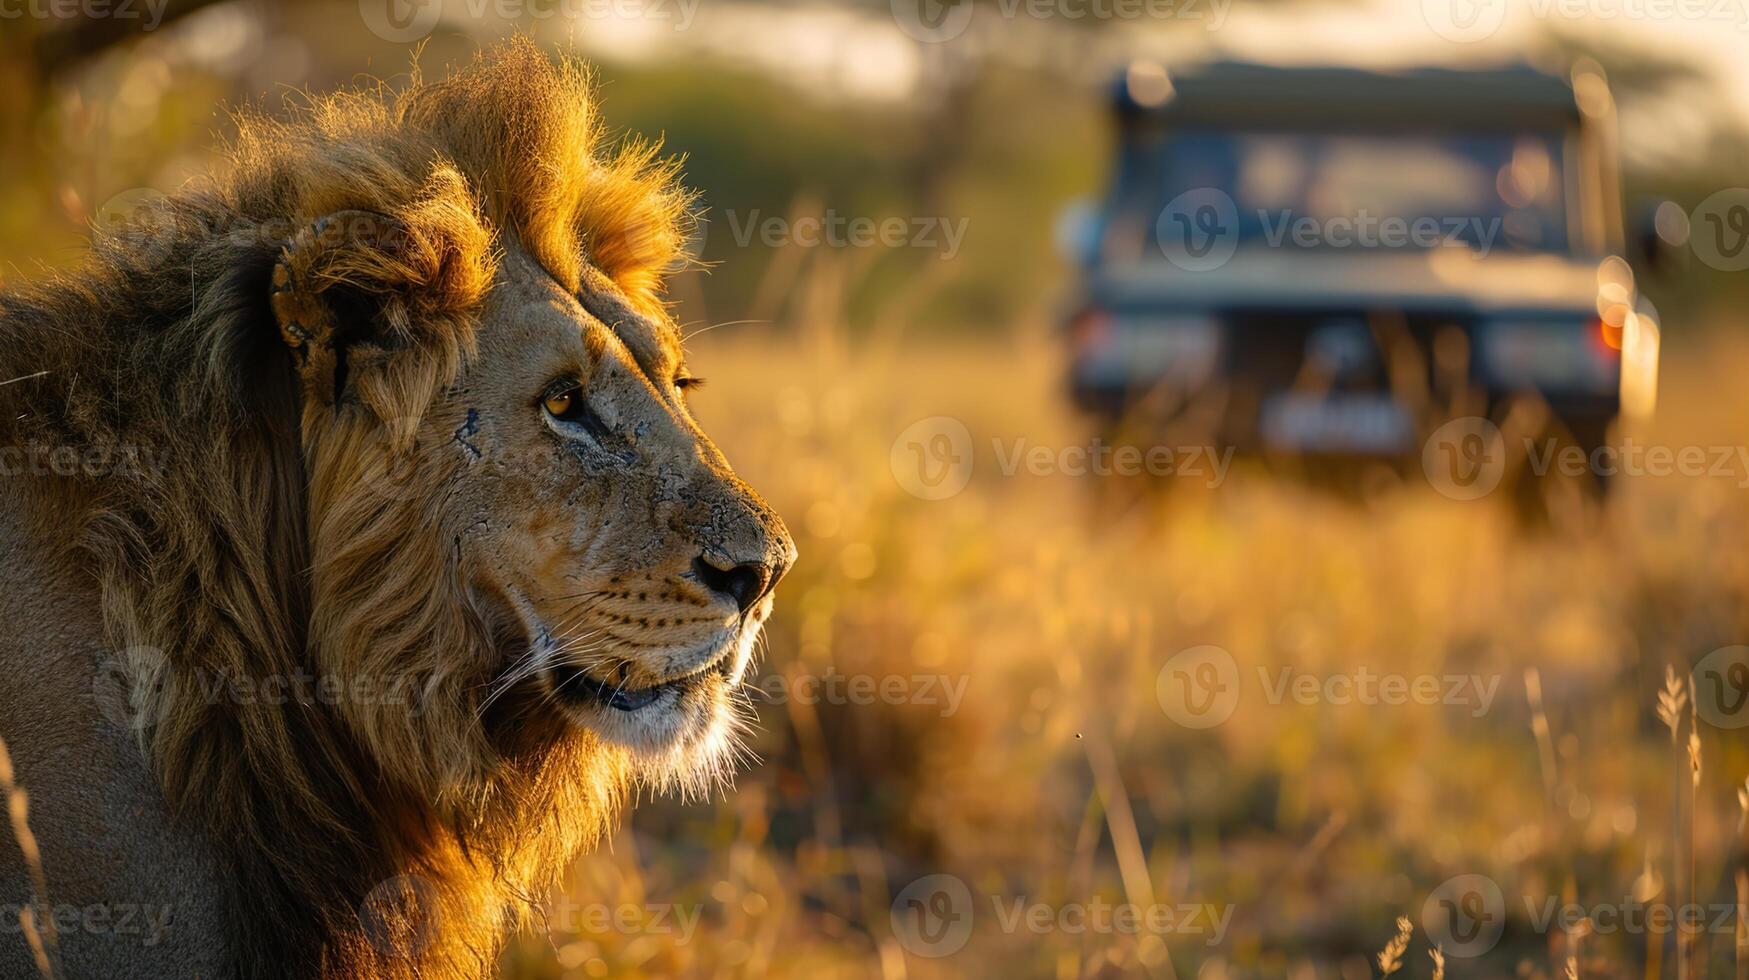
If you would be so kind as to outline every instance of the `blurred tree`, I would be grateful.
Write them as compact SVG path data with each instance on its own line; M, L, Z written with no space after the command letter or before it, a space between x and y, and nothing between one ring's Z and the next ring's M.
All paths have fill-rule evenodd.
M82 18L46 18L26 19L25 23L38 26L32 33L30 64L38 79L47 80L72 65L117 45L137 39L142 34L142 20L119 17L86 17ZM222 0L166 0L162 14L152 28L157 29Z

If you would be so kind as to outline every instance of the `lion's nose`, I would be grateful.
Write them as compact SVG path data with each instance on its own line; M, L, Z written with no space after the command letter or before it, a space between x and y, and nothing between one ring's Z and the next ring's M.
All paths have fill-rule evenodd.
M766 595L781 576L781 572L762 562L741 563L724 569L714 565L709 557L702 555L694 559L693 569L698 579L709 588L734 600L743 614Z

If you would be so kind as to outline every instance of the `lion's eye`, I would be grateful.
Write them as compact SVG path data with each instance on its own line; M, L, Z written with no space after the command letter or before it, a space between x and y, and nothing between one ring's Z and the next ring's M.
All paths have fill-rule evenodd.
M555 418L564 421L577 421L585 411L581 390L573 384L567 387L556 384L543 395L542 404L546 411Z

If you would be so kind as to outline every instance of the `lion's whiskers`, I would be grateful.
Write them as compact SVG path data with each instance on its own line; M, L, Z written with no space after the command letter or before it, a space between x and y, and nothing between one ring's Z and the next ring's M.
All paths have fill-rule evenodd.
M560 632L556 641L549 635L547 642L534 644L505 671L500 675L476 710L476 718L483 717L486 711L506 693L533 677L543 670L579 649L580 645L604 631L599 628L578 636Z
M475 711L476 720L482 718L492 705L511 690L535 676L542 670L582 650L581 644L604 632L605 627L598 627L582 634L577 633L585 626L583 619L607 593L599 590L588 590L559 597L559 601L580 600L564 611L559 630L548 632L544 638L535 642L505 670L487 683L488 692Z

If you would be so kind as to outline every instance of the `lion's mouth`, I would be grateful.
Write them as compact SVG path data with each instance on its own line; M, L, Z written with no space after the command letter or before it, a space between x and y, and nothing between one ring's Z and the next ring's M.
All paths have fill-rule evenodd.
M654 704L670 691L680 696L703 682L712 674L726 676L731 657L719 656L706 666L688 675L644 688L627 688L623 682L607 681L592 676L582 667L566 665L549 668L549 678L559 698L573 705L606 707L623 712L635 712Z

